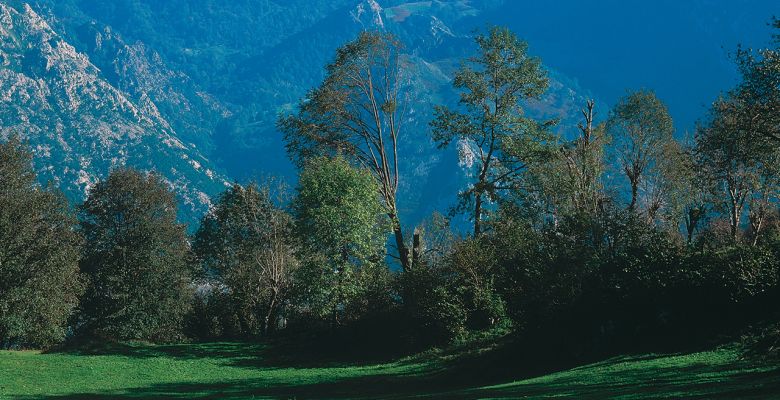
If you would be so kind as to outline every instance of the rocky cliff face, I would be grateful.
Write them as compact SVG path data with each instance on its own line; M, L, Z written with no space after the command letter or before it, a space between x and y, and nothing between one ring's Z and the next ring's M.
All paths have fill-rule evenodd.
M414 221L433 210L446 208L464 181L463 173L453 173L457 151L442 152L433 148L427 126L434 104L452 104L458 97L450 88L450 79L460 60L473 50L472 27L484 25L481 16L506 3L501 0L450 0L407 2L392 0L292 0L283 4L274 1L156 0L118 0L109 2L94 0L0 0L2 13L0 89L0 114L3 136L17 131L34 145L37 166L43 177L61 186L75 201L81 200L91 184L113 168L124 165L161 172L180 196L185 221L194 222L225 184L225 175L238 180L269 174L295 179L274 124L279 113L289 112L308 89L318 84L336 48L367 28L394 32L405 44L411 71L412 90L403 151L401 197L403 214ZM580 88L555 72L551 91L543 101L528 105L533 114L542 117L566 117L585 101Z
M127 165L159 172L176 191L183 205L184 219L202 212L208 207L211 197L224 187L225 179L191 140L184 140L172 123L163 116L155 100L163 99L162 104L170 106L178 96L165 90L164 81L172 77L151 73L129 77L128 70L153 71L153 64L135 65L136 60L149 60L131 53L144 50L125 45L118 53L116 68L112 73L123 76L124 87L112 85L106 78L107 73L93 64L87 55L77 50L30 6L0 3L0 136L18 134L29 142L34 149L36 166L44 179L52 181L74 199L82 199L91 184L114 168ZM96 43L96 48L112 41L109 35ZM180 104L187 104L179 97Z

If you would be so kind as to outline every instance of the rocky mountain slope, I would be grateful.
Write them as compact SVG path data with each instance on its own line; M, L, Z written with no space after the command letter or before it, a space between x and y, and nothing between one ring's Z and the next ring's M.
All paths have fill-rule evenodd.
M22 75L54 85L77 74L88 75L82 81L99 82L105 90L85 98L80 109L64 108L72 116L66 122L52 117L65 103L52 101L51 114L12 98L4 106L27 109L32 118L42 117L27 131L46 130L60 122L63 140L40 141L56 158L66 151L47 142L66 143L74 147L73 156L89 166L70 166L61 171L49 156L39 157L40 166L50 166L51 175L67 185L69 192L83 192L91 180L120 163L157 169L166 174L195 214L219 188L220 171L237 180L268 174L294 178L294 172L285 154L275 124L278 113L289 112L308 89L322 80L323 68L338 47L365 29L390 30L402 39L412 65L414 93L407 123L402 184L403 211L413 219L449 205L464 176L451 173L457 153L437 151L430 140L427 127L433 104L453 102L456 97L448 84L459 60L473 48L470 30L454 28L474 25L482 14L504 3L498 0L473 2L464 0L413 2L374 0L313 1L295 0L289 2L259 1L218 2L210 0L118 0L110 2L91 0L37 0L26 3L7 0L4 8L21 20L40 19L47 37L56 37L84 66L59 63L39 72L27 71ZM567 116L584 101L580 90L558 73L546 101L532 105L537 115ZM105 132L135 132L135 137L116 133L117 139L93 150L86 144L100 128ZM23 43L28 48L41 48L45 54L58 51L46 39ZM173 156L167 143L176 143L181 153ZM184 165L167 165L175 160L189 161L189 169ZM124 102L124 108L112 105L112 96ZM215 179L200 179L207 172ZM194 160L202 169L193 171Z
M0 115L2 137L18 133L34 148L36 165L44 180L50 180L73 198L81 199L89 186L113 168L128 165L159 172L176 191L183 205L184 219L202 212L208 207L210 197L224 187L225 180L194 144L181 139L146 91L128 92L121 90L104 79L104 73L90 61L89 57L72 46L28 5L16 6L0 3ZM139 93L134 97L129 93Z
M294 181L295 172L285 153L275 124L278 114L291 111L308 89L318 84L336 48L366 28L393 32L405 43L413 74L414 94L406 130L401 197L402 213L414 221L434 210L448 207L464 181L463 172L452 172L458 158L454 149L444 152L434 149L427 128L433 104L452 104L457 98L449 82L461 59L474 50L473 31L493 23L505 24L529 40L531 53L540 55L548 66L562 66L566 73L551 67L552 86L542 101L527 105L532 116L563 119L558 131L563 135L570 133L586 97L599 97L580 86L579 81L600 89L599 116L605 116L608 105L628 87L666 87L656 81L664 77L673 88L703 79L713 83L725 67L711 62L723 58L715 34L729 14L737 19L726 24L731 36L750 31L755 11L743 0L714 7L711 0L694 0L684 5L665 0L635 16L620 2L611 0L590 8L575 0L563 0L558 6L502 0L234 0L0 0L3 12L0 118L4 136L14 129L29 138L35 144L39 168L65 187L74 198L81 197L89 184L111 168L124 164L161 171L176 189L191 222L207 207L208 199L223 189L225 180L243 180L268 175L280 175ZM674 43L668 54L691 57L702 72L683 76L649 67L655 65L688 71L691 65L660 57L666 50L654 47L652 38L667 31L647 32L631 29L642 16L672 22L678 27L691 27L687 35L671 29L681 40L664 39L663 43ZM703 105L683 95L673 97L660 93L673 106L686 105L684 122L690 123ZM709 97L729 82L700 89ZM649 60L644 67L630 66L626 60ZM625 38L609 27L616 24L626 32ZM754 0L763 11L771 1ZM702 38L713 44L698 51ZM631 38L646 40L633 48Z

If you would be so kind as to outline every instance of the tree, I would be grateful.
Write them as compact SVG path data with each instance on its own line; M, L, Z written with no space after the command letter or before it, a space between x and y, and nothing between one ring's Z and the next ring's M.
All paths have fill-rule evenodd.
M574 209L578 212L583 212L592 214L596 212L603 197L601 179L605 169L604 162L604 149L607 144L603 124L594 126L594 117L595 101L588 100L585 107L581 112L585 121L577 126L580 134L572 142L565 145L561 150L562 156L565 163L569 184L571 188L571 202Z
M602 176L605 170L604 159L604 149L607 144L603 124L594 125L594 117L595 101L589 100L581 111L584 119L578 126L578 132L572 140L564 141L558 145L558 151L552 152L547 159L530 166L527 181L532 190L529 197L542 212L543 222L551 219L553 227L557 227L562 218L595 217L605 196L602 192Z
M405 103L404 90L405 68L400 52L400 44L396 38L389 34L362 32L357 39L338 49L335 60L326 67L326 78L320 86L309 92L307 99L301 102L297 114L281 117L278 124L285 137L287 151L299 167L303 167L310 158L325 155L331 156L340 155L354 164L369 169L377 183L376 187L384 204L385 211L391 222L400 262L405 272L410 270L414 262L404 239L402 226L397 207L397 194L399 183L399 143Z
M117 169L92 188L80 211L81 229L86 241L81 269L89 278L89 285L82 305L84 330L89 333L121 339L139 339L159 341L172 340L179 335L184 316L190 306L193 292L189 249L184 226L176 222L176 203L174 195L158 175L151 173L147 174L131 169Z
M673 140L674 126L666 106L651 91L641 90L630 94L620 99L618 103L613 109L607 123L607 132L612 136L624 174L628 179L630 185L631 195L629 210L635 211L639 198L639 190L645 181L646 174L654 169L660 173L661 162L664 158L664 152L668 143Z
M468 59L455 75L453 86L460 91L459 110L453 110L442 106L436 107L434 119L431 123L433 140L443 149L455 140L460 147L461 155L467 166L473 169L475 180L468 189L460 193L459 209L468 209L474 224L474 236L481 234L485 202L497 200L503 191L520 189L519 177L539 154L547 140L545 129L550 123L541 124L524 116L521 101L540 97L548 87L548 79L539 59L527 54L527 44L506 28L492 27L488 34L477 36L478 54Z
M752 128L750 133L752 138L756 140L766 141L768 145L776 147L780 144L780 34L774 34L774 47L763 49L756 52L740 48L736 52L735 59L742 76L742 82L731 92L731 96L739 98L743 105L741 112L746 114L745 119L751 122ZM772 22L773 26L780 32L780 19L774 18Z
M297 194L293 207L298 233L307 257L301 272L304 302L319 316L330 316L334 323L339 324L344 313L339 310L349 310L350 304L365 293L367 280L377 276L377 269L382 268L382 251L386 238L386 227L381 223L383 208L378 198L375 180L367 171L354 168L342 157L331 158L319 157L309 161L301 172Z
M452 252L455 245L460 239L459 237L452 229L450 221L447 217L437 212L435 212L424 220L418 229L419 234L423 241L419 247L422 253L421 258L425 265L431 268L441 267Z
M280 306L285 302L292 283L292 277L299 264L296 254L297 248L293 236L293 222L291 216L276 205L272 199L270 186L259 187L255 184L244 186L236 184L222 194L216 204L203 219L195 237L193 249L206 274L211 274L226 287L240 319L242 331L249 334L268 334L273 316L278 314Z
M685 145L683 158L682 156L680 194L682 211L681 211L687 243L692 244L695 233L702 228L702 225L711 210L710 188L707 184L709 178L706 174L706 171L697 167L696 144L694 143Z
M689 155L677 140L672 138L661 144L661 148L654 168L649 169L644 175L641 186L643 195L641 199L649 223L659 222L669 227L674 231L679 232L679 225L685 204L688 199L691 190L689 186L691 173Z
M728 214L730 233L732 240L737 239L743 215L747 209L748 222L754 245L758 243L771 208L777 198L780 187L778 177L780 142L780 52L777 47L780 42L780 35L774 35L775 47L754 52L739 47L735 55L735 60L742 75L742 82L722 96L713 105L707 123L699 128L697 134L697 154L700 170L705 172L712 187L716 205ZM773 25L780 30L780 20L774 18Z
M79 297L83 292L83 278L79 272L78 267L81 239L74 229L76 223L75 216L64 197L59 193L41 187L37 184L30 151L23 145L17 137L13 136L5 143L0 143L0 347L19 346L48 347L64 339L68 319L78 304Z
M716 201L716 205L728 215L731 239L737 239L746 207L756 195L766 198L766 202L777 196L776 172L778 167L777 149L765 146L763 142L755 140L754 119L743 110L749 106L742 97L731 92L718 99L713 105L708 123L701 126L697 129L696 146L697 167L705 173Z

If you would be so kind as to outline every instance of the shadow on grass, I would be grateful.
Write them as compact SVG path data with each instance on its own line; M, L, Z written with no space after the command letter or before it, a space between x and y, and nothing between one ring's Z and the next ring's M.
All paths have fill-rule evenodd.
M507 356L508 348L515 354L514 338L491 336L483 340L471 341L465 344L448 346L443 350L435 349L416 354L411 351L385 350L374 341L365 345L304 337L282 338L273 339L262 342L249 342L245 341L192 343L163 345L138 342L91 341L74 344L53 350L47 353L80 356L118 356L143 359L154 358L168 358L176 360L217 360L227 366L255 369L276 368L311 368L356 367L390 363L397 365L424 364L448 364L440 367L452 368L464 363L471 363L478 359L490 359L490 364L494 365L497 357L511 363Z
M696 399L773 398L780 392L780 370L735 372L730 366L709 367L705 366L687 368L660 368L626 372L605 375L606 379L590 381L581 377L565 377L537 382L512 384L504 387L477 390L478 397L503 398L545 398L549 397L587 399L619 398L623 399L678 398Z
M622 356L583 365L585 361L597 361L571 358L552 358L554 347L526 345L529 341L507 335L499 340L494 338L422 353L393 362L393 368L386 369L375 362L365 361L366 357L333 357L332 353L345 349L337 347L324 353L322 342L279 340L263 343L229 342L160 345L117 343L71 347L56 352L77 355L119 355L127 357L150 358L158 357L186 360L213 359L226 366L262 370L292 370L369 365L378 366L377 371L362 371L360 377L343 377L327 376L327 370L312 371L313 377L306 382L294 382L301 371L291 373L290 378L272 379L255 378L217 382L164 383L114 392L28 397L40 399L230 399L253 398L348 399L439 398L447 399L549 397L598 399L611 397L632 398L765 398L769 395L780 393L780 365L763 364L760 369L754 361L711 362L705 357L687 361L672 361L680 364L669 366L654 361L680 354ZM535 376L539 378L497 387L486 386ZM559 374L544 376L549 373L579 366L583 366Z
M376 375L318 383L295 385L281 385L262 379L239 380L219 383L198 383L162 384L115 393L93 394L84 393L61 396L35 397L46 399L178 399L186 398L207 399L275 398L326 399L370 399L435 398L450 399L497 398L546 398L550 397L583 399L622 398L763 398L780 392L780 366L761 371L742 369L736 364L712 365L697 364L689 367L637 368L616 371L604 370L597 366L565 372L559 376L544 377L497 388L475 388L463 387L446 375L426 374ZM599 363L603 366L612 367L616 365ZM618 365L626 361L613 360Z
M376 398L389 399L397 398L428 397L444 392L468 389L461 384L453 383L437 374L418 373L414 371L400 373L379 373L362 377L340 378L313 378L323 380L322 382L297 384L293 383L281 383L277 380L258 378L209 383L195 382L164 384L157 384L147 387L131 388L114 392L96 393L77 393L64 395L32 396L22 399L59 399L63 400L88 399L98 400L117 399L214 399L276 398L285 399L372 399Z

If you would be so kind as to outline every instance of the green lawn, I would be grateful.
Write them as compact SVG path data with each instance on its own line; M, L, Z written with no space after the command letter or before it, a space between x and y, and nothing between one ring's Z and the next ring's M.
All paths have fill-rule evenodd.
M281 357L263 345L235 343L213 343L188 345L154 346L135 344L121 345L107 350L44 354L32 351L0 351L0 398L43 399L205 398L251 399L272 398L444 398L623 398L751 398L780 398L780 364L744 361L736 349L726 349L682 355L647 355L615 358L569 370L497 385L486 385L482 377L491 376L481 355L433 352L392 362L363 365L348 364L334 365L300 363Z

